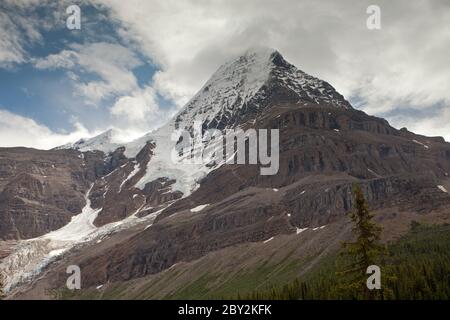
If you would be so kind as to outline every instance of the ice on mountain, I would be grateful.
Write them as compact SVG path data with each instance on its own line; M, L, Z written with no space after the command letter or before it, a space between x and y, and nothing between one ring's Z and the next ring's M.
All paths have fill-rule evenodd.
M80 240L84 237L88 235L96 229L93 223L101 209L95 209L91 208L91 202L89 196L92 186L86 194L85 198L86 204L81 213L73 217L69 223L65 226L55 231L49 233L43 236L44 239L47 239L59 241L75 241Z
M65 226L57 230L36 238L21 241L10 255L2 260L0 264L0 268L6 276L5 290L8 291L21 283L40 274L45 267L59 257L60 255L76 246L89 241L102 239L107 235L122 229L124 229L141 222L147 221L151 222L163 209L157 211L143 218L139 218L135 215L141 208L137 210L135 214L118 222L111 223L97 228L93 223L98 213L102 209L92 209L89 197L91 188L85 196L86 204L79 215L73 217L71 221Z

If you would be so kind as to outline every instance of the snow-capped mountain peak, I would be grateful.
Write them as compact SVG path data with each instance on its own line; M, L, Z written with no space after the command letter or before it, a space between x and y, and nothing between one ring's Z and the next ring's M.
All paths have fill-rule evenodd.
M311 76L300 70L286 61L279 52L273 49L262 47L249 49L243 54L227 62L221 66L175 118L175 127L180 128L189 128L194 121L201 121L205 127L222 129L236 126L246 120L257 112L262 110L273 102L279 102L269 99L274 96L288 98L290 103L305 104L326 104L344 108L351 108L350 104L330 85L326 82ZM276 94L282 91L282 95Z
M187 104L176 118L177 127L189 127L194 120L201 121L213 121L219 114L226 118L230 116L233 110L241 109L247 102L253 98L269 78L273 66L270 59L272 55L277 53L275 50L267 48L249 49L242 55L227 62L220 67L193 98Z
M88 139L81 139L74 143L71 143L57 147L56 149L74 149L83 152L92 151L97 150L102 151L107 154L116 150L116 149L122 145L114 142L113 141L115 133L113 129L110 129L98 135Z
M266 111L266 109L281 103L287 103L300 107L305 106L326 105L338 108L351 108L350 104L329 84L305 73L286 61L278 51L268 48L259 48L248 49L244 54L224 63L212 76L200 90L173 119L161 128L134 142L125 146L125 154L129 157L134 157L150 138L155 144L152 157L146 168L146 173L137 184L136 187L143 189L147 183L162 177L177 180L171 189L181 191L185 197L199 186L198 181L216 167L210 167L204 164L191 164L173 163L170 159L177 142L171 139L171 134L178 129L193 130L195 122L201 122L203 128L212 128L221 130L236 127L255 119Z
M194 123L202 122L202 128L212 128L221 130L236 127L255 119L265 112L270 107L285 103L300 107L305 106L325 105L341 108L351 108L350 104L328 83L305 73L286 61L279 52L273 49L262 47L249 49L243 54L227 62L220 67L199 91L172 120L162 127L130 143L122 144L125 148L125 157L134 158L150 140L154 144L152 155L143 175L135 186L141 189L145 188L146 184L160 178L172 179L176 181L172 186L172 191L179 190L185 197L198 187L198 181L215 168L204 164L192 164L186 165L171 161L171 153L175 149L177 142L172 140L171 135L178 129L193 129ZM100 150L106 153L110 152L121 146L112 142L113 131L108 131L98 136L87 140L79 141L68 147L83 151Z

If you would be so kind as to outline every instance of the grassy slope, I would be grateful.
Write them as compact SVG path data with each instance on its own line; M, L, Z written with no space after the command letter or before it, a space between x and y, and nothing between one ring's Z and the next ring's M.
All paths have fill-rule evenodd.
M160 294L159 290L166 283L176 282L177 278L183 276L184 270L171 270L167 272L161 277L153 277L149 282L149 278L138 279L128 282L114 284L110 286L105 290L98 290L91 288L75 293L67 290L59 292L58 297L64 299L156 299L218 299L235 296L236 292L239 294L249 294L256 288L263 290L267 290L278 284L287 284L298 275L300 269L307 262L290 257L278 264L271 264L265 263L257 267L240 271L229 273L225 270L217 270L210 272L192 276L192 281L186 283L170 293ZM137 283L141 280L146 283L142 286Z
M185 266L181 265L168 270L161 274L126 282L107 285L101 290L90 288L74 293L66 291L58 293L59 298L68 299L216 299L224 298L305 299L328 299L345 298L336 291L337 280L335 274L338 259L334 250L324 254L317 265L310 269L305 269L313 260L312 256L300 258L291 246L281 257L268 257L264 260L257 260L238 271L214 266L211 262L218 258L212 256L210 261ZM450 299L450 225L418 225L399 240L388 246L388 256L381 265L383 286L389 287L391 294L385 298L408 299ZM242 248L229 253L228 259L244 260L249 259ZM254 252L255 248L250 246L247 252ZM171 291L166 288L172 285ZM395 276L398 280L392 281ZM236 261L237 266L242 265Z
M382 274L382 288L384 288L383 296L377 297L384 299L450 299L450 225L416 225L403 237L398 241L388 245L388 254L380 263ZM350 297L338 290L339 280L336 275L343 258L334 256L329 256L322 261L321 265L303 278L284 286L275 286L269 290L263 291L255 291L251 294L240 297L248 299L349 299Z

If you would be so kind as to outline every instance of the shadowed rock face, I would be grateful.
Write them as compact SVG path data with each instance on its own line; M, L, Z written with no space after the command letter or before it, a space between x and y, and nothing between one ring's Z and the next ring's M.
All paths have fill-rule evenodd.
M261 121L255 124L256 128L280 129L280 167L277 175L261 176L258 165L225 165L214 171L201 183L201 187L190 198L181 200L158 217L159 220L179 210L198 204L216 202L244 189L253 186L268 188L281 188L295 183L308 185L317 184L330 195L337 182L351 184L359 180L373 181L373 186L366 191L384 189L385 196L379 195L379 199L393 194L396 185L399 193L415 187L419 189L426 183L439 196L438 181L448 179L449 161L447 155L450 145L439 138L431 138L415 135L409 132L394 129L383 119L369 116L359 111L316 106L309 107L300 107L296 105L275 106ZM350 189L340 189L345 200L339 200L344 211L352 206L346 194ZM311 194L305 186L301 191ZM426 147L413 141L423 141ZM314 213L316 205L310 208ZM331 199L326 204L331 204Z
M0 239L23 239L35 237L57 229L68 223L72 216L80 213L85 204L84 196L91 183L110 169L103 159L103 152L90 152L83 155L79 152L71 150L44 151L24 148L0 148Z

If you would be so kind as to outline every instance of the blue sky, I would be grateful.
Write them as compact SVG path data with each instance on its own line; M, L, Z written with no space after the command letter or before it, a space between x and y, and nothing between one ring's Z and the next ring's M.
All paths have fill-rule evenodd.
M366 25L368 1L345 0L338 3L328 0L313 3L301 0L282 0L278 2L266 0L200 2L196 1L84 0L75 1L25 0L2 0L0 8L0 146L22 145L40 148L48 148L114 128L118 140L130 140L160 126L188 100L223 62L253 46L267 46L278 49L287 60L306 72L328 81L356 107L374 115L385 117L396 127L405 126L421 134L445 136L450 141L450 110L450 65L448 55L450 47L450 6L447 1L378 1L381 11L381 30L369 31ZM81 8L81 30L70 30L66 27L67 7L75 3Z
M128 43L124 43L123 39L116 32L120 25L118 21L106 18L107 10L87 3L79 3L82 10L82 30L69 30L66 26L66 19L69 15L62 15L59 20L53 20L51 26L39 27L39 24L33 25L41 37L36 41L24 41L23 46L27 59L22 63L5 65L0 71L0 109L32 120L56 133L66 134L77 129L77 125L81 124L87 130L82 132L89 135L97 133L116 125L118 119L109 111L118 99L132 90L144 90L146 86L151 85L153 76L159 67ZM37 61L44 61L48 56L60 54L63 50L73 50L74 46L87 46L95 44L105 44L110 45L112 50L123 49L124 54L132 56L136 61L131 65L126 67L126 71L135 79L136 85L131 88L121 89L119 83L117 88L112 88L104 97L92 100L87 94L83 94L76 86L106 80L95 69L75 63L73 68L60 68L53 66L42 68L37 67ZM57 7L43 5L31 8L34 21L44 20L54 15L54 10L62 10L65 6ZM173 111L176 107L175 103L156 93L155 98L158 107L164 110ZM29 11L2 4L6 7L5 11L13 22L15 14L21 14L26 15ZM153 123L143 123L137 135L154 128Z

